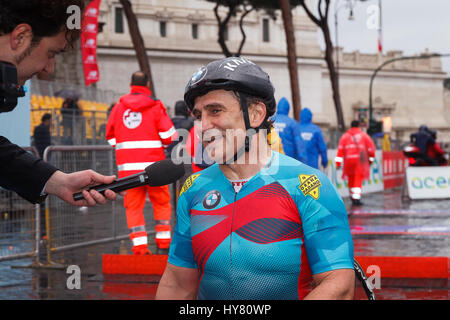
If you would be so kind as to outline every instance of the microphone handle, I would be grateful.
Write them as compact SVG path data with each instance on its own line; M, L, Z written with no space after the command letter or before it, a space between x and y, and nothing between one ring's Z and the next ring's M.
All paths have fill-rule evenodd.
M106 190L109 189L115 192L118 192L148 184L148 178L147 173L143 172L132 176L125 177L117 180L110 184L104 184L92 187L88 191L93 189L99 192L103 195ZM84 199L83 194L80 192L73 195L74 200L76 201Z

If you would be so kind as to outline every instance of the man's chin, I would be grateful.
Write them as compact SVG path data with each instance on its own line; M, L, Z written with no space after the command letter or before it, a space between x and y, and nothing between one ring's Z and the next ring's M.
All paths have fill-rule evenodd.
M23 78L18 78L18 84L23 86L24 84L25 86L26 81L32 78L34 75L31 76Z

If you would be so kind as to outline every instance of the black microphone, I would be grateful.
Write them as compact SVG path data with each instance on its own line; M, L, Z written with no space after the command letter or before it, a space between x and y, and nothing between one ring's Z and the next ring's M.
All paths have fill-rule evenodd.
M165 159L154 163L145 168L145 171L126 177L116 180L110 184L104 184L92 187L88 191L93 189L104 195L104 192L109 189L115 192L118 192L137 187L146 185L153 186L160 186L167 185L174 182L183 176L185 172L184 163L178 164L173 163L171 159ZM81 200L84 198L81 192L72 195L75 201Z

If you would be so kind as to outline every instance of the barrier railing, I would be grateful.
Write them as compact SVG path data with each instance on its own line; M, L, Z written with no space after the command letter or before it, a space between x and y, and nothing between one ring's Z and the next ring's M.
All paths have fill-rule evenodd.
M403 185L405 172L409 164L407 158L404 156L402 151L384 151L382 156L383 166L384 189L399 187Z
M125 214L119 215L120 204L114 201L102 206L89 207L74 207L55 197L49 196L45 203L47 239L47 263L52 264L51 253L111 241L128 238L127 225L125 219ZM105 175L111 175L116 174L115 163L113 148L107 145L95 146L82 145L82 146L49 146L44 153L44 159L65 172L72 172L90 169Z
M36 126L40 124L41 118L44 113L48 113L52 114L51 129L52 142L56 145L102 145L107 144L105 137L106 131L107 115L107 111L83 111L83 115L70 115L64 119L60 109L54 109L42 108L31 110L31 136L33 136L33 131Z
M40 227L42 227L41 220L40 209L38 205L34 205L23 199L14 192L0 188L0 261L11 260L39 256ZM37 156L38 152L34 147L23 148Z

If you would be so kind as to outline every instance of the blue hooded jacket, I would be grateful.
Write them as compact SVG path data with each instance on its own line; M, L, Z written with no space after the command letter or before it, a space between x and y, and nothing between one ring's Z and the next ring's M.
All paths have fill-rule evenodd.
M298 122L294 119L288 116L290 107L289 103L287 99L283 97L279 101L274 121L275 121L274 126L275 129L280 136L285 154L295 159L299 160L298 156L300 149L300 139L298 131Z
M312 115L311 111L307 108L303 108L300 115L300 124L298 125L301 144L301 149L299 157L299 160L308 165L315 168L318 168L318 157L320 153L321 159L321 163L323 167L326 167L328 163L327 152L327 148L320 128L316 125L311 123L312 119Z

